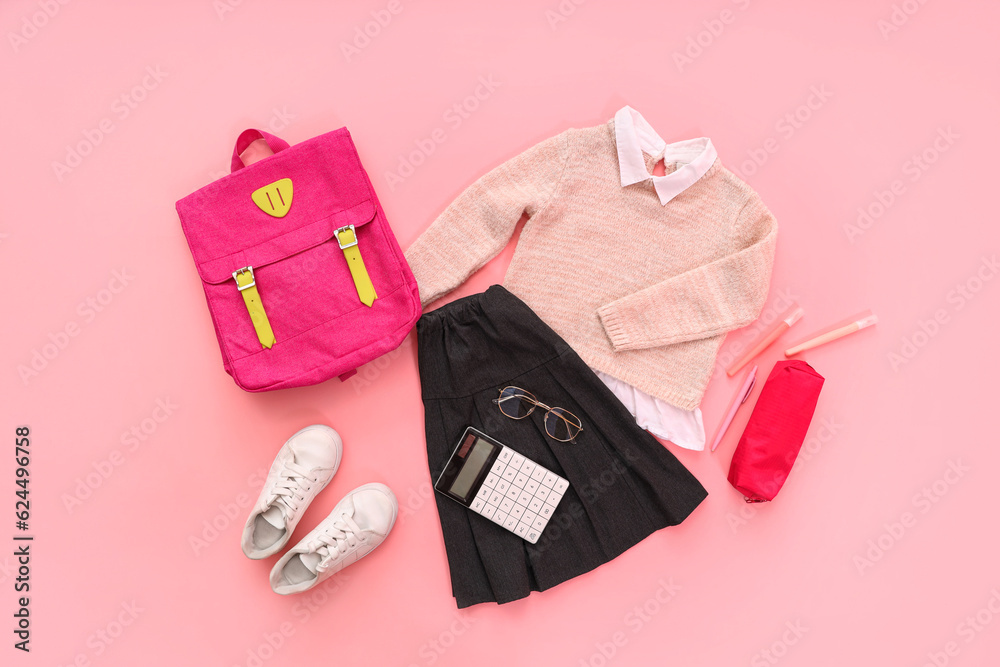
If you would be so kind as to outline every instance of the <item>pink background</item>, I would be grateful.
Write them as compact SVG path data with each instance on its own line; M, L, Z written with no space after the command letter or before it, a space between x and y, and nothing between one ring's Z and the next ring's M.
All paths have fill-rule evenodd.
M2 430L11 441L16 424L31 426L32 654L12 649L13 546L0 548L1 663L46 665L539 664L590 665L996 665L1000 660L1000 550L996 514L997 310L1000 288L992 262L1000 245L994 203L1000 108L996 2L974 2L614 2L352 2L189 1L164 3L15 1L0 6L4 194L0 219L0 309L3 313ZM770 302L789 292L807 309L805 318L759 361L764 378L785 343L870 306L881 318L877 327L804 356L827 380L800 465L774 504L749 507L726 482L729 458L750 411L745 408L717 453L673 450L711 492L708 499L682 526L657 533L610 564L542 594L502 607L455 608L426 463L414 339L347 382L259 395L243 394L226 375L173 202L227 171L233 141L247 127L269 128L294 143L347 124L403 248L476 176L565 127L602 124L624 103L637 107L668 141L709 135L725 163L755 187L781 223ZM283 599L269 591L267 562L250 562L238 549L240 524L276 449L287 436L308 423L332 424L346 441L343 468L307 514L296 538L323 517L343 493L369 480L389 483L402 503L402 518L381 549L314 594ZM13 544L13 448L0 463L3 544ZM710 437L738 383L723 376L713 381L703 407ZM475 293L502 279L511 248L456 293ZM724 355L755 337L752 329L730 335ZM375 35L350 54L343 51L366 28ZM437 127L446 138L430 152L426 140ZM872 220L856 228L859 208L871 210ZM392 183L402 160L416 167ZM21 378L37 352L39 373Z

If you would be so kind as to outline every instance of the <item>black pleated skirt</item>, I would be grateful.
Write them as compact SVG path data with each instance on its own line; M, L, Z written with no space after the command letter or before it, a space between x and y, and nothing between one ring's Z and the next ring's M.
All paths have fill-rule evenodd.
M417 323L419 367L425 415L428 460L432 483L437 480L467 425L475 427L567 479L570 487L535 545L440 494L435 493L450 569L453 593L459 609L483 602L505 603L525 597L533 590L543 591L611 560L655 531L682 522L708 494L699 482L668 450L636 424L632 415L576 353L522 301L498 285L481 294L462 298L423 315ZM541 408L522 420L506 418L492 401L508 384L527 389L546 405L562 407L579 416L585 428L574 443L563 443L546 436Z

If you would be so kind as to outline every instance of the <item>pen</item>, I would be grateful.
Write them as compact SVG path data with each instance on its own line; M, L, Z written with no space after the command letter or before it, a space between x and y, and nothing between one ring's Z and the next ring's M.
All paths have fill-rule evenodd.
M755 385L757 368L755 364L748 373L746 378L740 390L735 396L724 420L718 430L711 448L712 453L715 451L732 422L741 405L746 402Z

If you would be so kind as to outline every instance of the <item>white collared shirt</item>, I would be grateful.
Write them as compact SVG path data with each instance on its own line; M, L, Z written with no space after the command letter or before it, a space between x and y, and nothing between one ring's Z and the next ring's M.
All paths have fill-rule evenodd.
M622 188L651 180L662 206L666 204L704 176L717 159L717 153L710 139L704 137L667 144L641 115L629 106L625 106L615 114L614 125ZM702 414L700 408L689 411L669 404L644 392L626 382L597 371L598 376L628 409L641 427L653 434L686 449L704 450L706 440ZM665 163L677 163L677 169L662 176L654 176L647 171L645 154L653 155L654 164L662 158Z
M625 106L615 114L614 124L622 187L651 180L662 205L666 204L700 179L711 167L717 159L717 153L710 139L704 137L667 144L641 115L629 106ZM674 163L678 165L676 170L662 176L654 176L647 171L644 153L652 155L655 163L662 159L667 163Z

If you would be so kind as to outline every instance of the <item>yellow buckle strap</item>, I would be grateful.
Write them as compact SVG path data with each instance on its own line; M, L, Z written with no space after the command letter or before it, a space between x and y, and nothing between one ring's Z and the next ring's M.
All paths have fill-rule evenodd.
M238 289L242 295L249 314L258 338L263 347L270 349L275 342L275 337L271 327L259 293L256 287L253 268L249 266L238 270L233 274Z
M367 306L371 307L377 295L364 263L358 244L358 239L354 225L348 225L335 231L339 247L342 249L350 271L361 302Z

